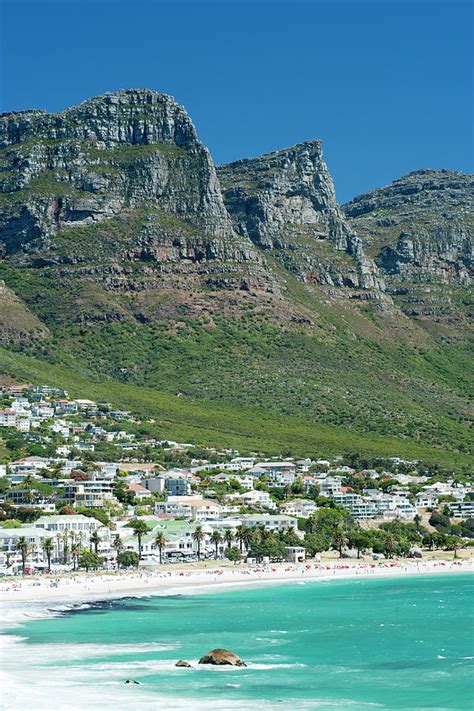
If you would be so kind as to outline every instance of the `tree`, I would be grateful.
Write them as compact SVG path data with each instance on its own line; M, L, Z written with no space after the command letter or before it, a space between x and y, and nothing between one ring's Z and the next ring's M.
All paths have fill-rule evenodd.
M420 515L418 514L416 514L413 520L416 527L417 532L420 533L421 533L420 529L420 525L422 520Z
M42 542L42 547L45 554L46 554L48 567L48 572L51 572L51 559L54 548L53 538L49 537Z
M228 547L225 552L225 557L230 561L234 562L234 566L237 562L240 562L242 557L241 553L238 547L234 546L235 547Z
M158 532L155 537L154 543L155 547L157 547L159 551L159 560L160 566L162 563L162 553L165 546L167 542L167 540L163 532Z
M102 563L102 559L94 552L84 550L80 556L78 562L79 568L84 568L87 572L91 569L95 569L99 567Z
M142 557L142 537L147 534L149 529L145 521L137 519L133 519L129 524L138 540L138 553L140 561Z
M16 550L20 551L22 562L22 574L25 575L26 560L29 553L29 546L27 541L25 537L21 535L18 539L16 546Z
M81 552L81 545L80 541L76 540L74 540L71 546L71 553L73 561L73 571L75 572L77 568L77 564L79 556Z
M218 547L221 542L222 542L223 538L221 533L216 528L211 534L210 539L213 544L215 547L215 558L217 561L218 555Z
M270 539L261 539L252 541L250 549L250 555L258 560L267 557L273 560L281 560L285 557L286 551L286 547L284 543L279 540L274 538Z
M338 550L340 558L342 558L343 554L342 550L344 546L348 543L348 539L344 532L342 528L337 530L333 533L332 540L332 546Z
M91 533L90 538L90 542L93 547L94 547L94 551L97 556L98 552L98 547L101 540L97 530L95 530Z
M366 532L359 529L355 529L349 536L349 543L351 547L357 549L357 559L360 559L360 555L361 551L370 547L370 542L369 537Z
M314 557L318 553L329 550L330 546L330 540L328 537L321 534L313 533L306 533L303 544L307 553L309 557Z
M243 547L245 536L245 527L241 525L239 525L236 529L235 538L239 541L240 553L244 552L243 551Z
M227 548L231 548L234 537L234 536L231 529L226 529L224 532L224 538Z
M116 533L113 540L112 545L116 552L116 557L123 550L124 546L123 541L120 535Z
M201 555L201 545L205 537L205 534L203 530L202 525L198 524L195 529L192 535L193 540L197 543L197 557L199 562Z
M69 547L68 543L69 539L69 535L67 531L63 531L65 532L61 535L61 539L63 544L63 564L67 566L69 554Z
M138 567L139 562L139 558L138 554L134 551L120 551L117 556L117 565L120 567Z
M396 551L397 543L397 539L395 535L391 532L387 532L384 537L383 546L384 552L387 558L393 558L394 552Z
M457 553L460 548L462 548L462 540L457 536L451 535L447 535L445 541L445 545L446 549L454 551L454 559L459 558Z

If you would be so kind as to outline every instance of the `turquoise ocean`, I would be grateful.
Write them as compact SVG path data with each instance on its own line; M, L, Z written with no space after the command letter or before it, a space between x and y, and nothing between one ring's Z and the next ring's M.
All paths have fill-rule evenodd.
M6 679L2 709L116 709L132 711L136 709L317 709L474 709L473 659L474 576L467 574L367 580L312 581L255 588L236 588L220 592L191 591L173 595L107 601L57 610L48 617L27 619L4 631L2 665ZM246 668L204 667L181 669L173 666L179 658L195 663L202 654L218 646L235 651L250 665ZM123 685L128 677L140 681L140 685Z

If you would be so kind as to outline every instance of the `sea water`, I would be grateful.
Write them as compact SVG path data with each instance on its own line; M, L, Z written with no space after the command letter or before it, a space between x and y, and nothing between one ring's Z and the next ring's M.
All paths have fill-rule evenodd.
M456 575L296 583L216 592L122 599L69 608L44 619L31 619L5 632L2 665L7 677L3 695L3 709L124 709L274 709L474 709L473 645L474 575ZM237 652L249 665L245 668L197 666L200 655L219 646ZM174 667L178 658L192 662L192 669ZM124 685L125 679L135 679L141 685Z

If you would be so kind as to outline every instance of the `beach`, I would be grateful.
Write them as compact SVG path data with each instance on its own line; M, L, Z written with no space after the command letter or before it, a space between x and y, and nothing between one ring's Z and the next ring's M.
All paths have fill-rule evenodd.
M123 571L94 574L79 573L60 577L15 577L0 582L0 597L3 607L7 608L11 602L48 602L58 601L70 603L93 600L116 598L127 596L147 596L177 593L194 589L220 590L229 587L239 587L309 581L340 580L354 578L374 578L463 573L474 572L474 558L459 560L388 560L375 562L339 561L299 564L279 563L262 566L251 566L221 567L217 565L203 569L169 569Z

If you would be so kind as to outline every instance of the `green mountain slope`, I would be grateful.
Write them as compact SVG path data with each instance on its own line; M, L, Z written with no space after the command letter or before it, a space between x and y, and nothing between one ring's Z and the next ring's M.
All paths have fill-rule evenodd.
M93 396L101 379L117 401L138 410L161 406L180 413L175 421L170 414L166 425L185 439L205 433L210 443L265 442L272 451L314 444L345 451L354 443L363 451L388 448L394 455L420 451L454 460L469 450L471 417L466 298L470 267L464 253L471 234L469 210L456 217L455 237L441 240L438 228L428 229L423 244L437 245L437 262L414 240L410 248L399 244L392 221L405 209L405 219L419 235L419 214L400 189L382 215L359 217L346 205L346 217L338 206L319 142L311 141L289 149L216 169L186 113L169 97L145 90L131 90L99 97L55 116L36 111L4 115L0 120L0 273L15 329L0 318L0 336L4 345L0 368L33 379L68 378L87 397L87 381ZM432 295L449 288L449 314L444 318L438 305L421 318L406 307L407 297L426 289L428 278ZM439 225L438 205L436 200L425 208L432 225ZM442 256L459 266L442 270L439 263ZM461 180L456 200L467 191ZM459 258L452 244L461 244ZM418 192L428 193L425 182Z

